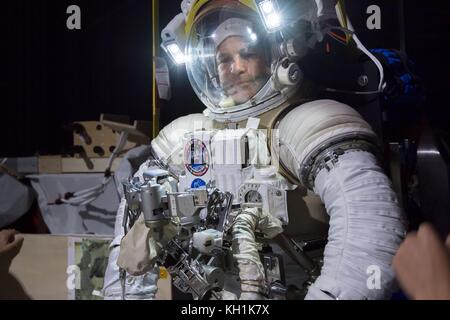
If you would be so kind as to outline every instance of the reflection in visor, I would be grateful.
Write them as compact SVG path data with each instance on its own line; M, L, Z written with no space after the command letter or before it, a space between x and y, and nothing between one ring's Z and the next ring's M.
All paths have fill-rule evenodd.
M240 36L230 36L223 41L217 48L216 59L219 81L223 90L225 95L231 98L235 104L241 104L246 102L252 98L262 87L267 80L269 74L264 55L264 51L249 38Z

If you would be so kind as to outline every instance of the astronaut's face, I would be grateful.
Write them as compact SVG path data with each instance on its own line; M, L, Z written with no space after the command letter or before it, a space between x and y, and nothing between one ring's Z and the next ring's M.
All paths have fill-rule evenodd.
M267 80L268 70L262 53L260 48L251 45L244 37L238 36L230 36L223 41L218 47L216 55L216 60L218 68L218 73L221 86L227 96L232 98L235 104L241 104L246 102L256 94L262 87Z

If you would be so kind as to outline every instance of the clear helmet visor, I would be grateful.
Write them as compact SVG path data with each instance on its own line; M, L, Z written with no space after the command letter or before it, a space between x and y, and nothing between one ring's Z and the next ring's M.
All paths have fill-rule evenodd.
M268 88L272 58L270 43L257 14L251 10L239 10L225 6L207 11L200 15L194 23L187 41L186 51L187 61L186 65L189 78L192 86L199 97L208 108L215 113L225 113L247 109L257 104L271 94L272 90Z

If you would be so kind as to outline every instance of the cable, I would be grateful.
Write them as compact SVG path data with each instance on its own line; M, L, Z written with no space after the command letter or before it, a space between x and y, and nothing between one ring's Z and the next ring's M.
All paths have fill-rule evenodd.
M75 206L82 206L86 205L90 203L96 199L102 194L103 194L107 184L111 181L112 177L110 172L113 161L117 157L124 147L127 141L128 133L124 132L121 132L118 143L108 159L107 167L105 170L103 181L102 183L96 186L85 189L72 193L68 193L61 199L59 199L61 204L63 203Z
M343 8L343 4L339 3L340 4L337 8L338 12L338 16L344 21L345 21L344 25L347 25L347 28L343 27L328 27L322 30L321 31L321 38L327 33L332 30L339 30L352 37L356 44L358 49L368 56L371 61L375 64L378 69L380 76L380 78L377 91L361 92L363 91L352 91L342 90L331 88L327 88L324 90L331 92L339 92L353 94L364 95L371 94L382 93L386 86L384 82L384 70L382 65L378 59L364 46L357 36L351 23L351 22L345 12L342 12Z
M118 145L116 146L111 155L108 162L106 171L107 170L110 170L113 161L123 149L127 141L128 135L129 134L125 132L121 132Z
M354 33L353 38L356 43L358 48L363 52L374 62L378 69L380 74L380 78L379 82L378 89L381 93L383 91L384 83L384 71L382 66L378 59L368 50L365 47L360 41L356 35Z
M347 29L348 29L347 22L347 16L345 8L345 4L344 4L343 0L339 0L337 4L338 8L337 9L337 15L340 22L342 26L343 27Z
M378 88L380 94L383 90L385 85L384 82L384 71L382 65L376 57L364 46L355 33L354 28L348 16L346 15L344 5L342 1L338 1L337 11L338 15L342 20L343 23L346 28L341 28L344 30L350 30L352 37L356 44L358 49L364 53L374 62L378 69L380 74L380 78Z

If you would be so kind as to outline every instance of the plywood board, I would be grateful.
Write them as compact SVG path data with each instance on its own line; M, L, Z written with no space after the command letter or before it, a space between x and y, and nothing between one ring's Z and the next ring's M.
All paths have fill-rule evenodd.
M95 236L83 235L64 236L52 235L43 235L23 234L24 242L19 254L14 259L10 268L10 273L20 284L25 292L31 299L48 300L65 300L69 298L68 282L70 282L70 270L68 269L70 252L73 248L73 238L95 238ZM156 300L172 300L171 280L170 276L166 270L162 268L160 272L160 278L158 282L158 292L156 296ZM8 298L20 298L22 293L16 287L6 288L3 285L2 290L9 290Z

